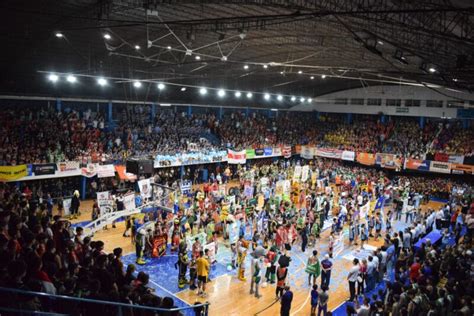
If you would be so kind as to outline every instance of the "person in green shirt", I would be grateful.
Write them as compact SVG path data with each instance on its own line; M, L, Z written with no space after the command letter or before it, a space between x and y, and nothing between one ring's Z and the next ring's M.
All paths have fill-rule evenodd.
M309 257L307 263L306 267L305 272L308 273L308 285L312 286L311 285L311 279L313 280L313 284L316 284L316 279L319 277L320 273L320 264L319 260L317 256L318 252L315 250L313 250L313 255Z

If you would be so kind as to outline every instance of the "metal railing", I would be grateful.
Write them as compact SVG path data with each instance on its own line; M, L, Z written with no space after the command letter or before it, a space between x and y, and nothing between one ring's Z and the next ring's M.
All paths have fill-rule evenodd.
M162 308L99 300L60 295L54 295L46 293L21 290L17 289L0 287L0 315L26 315L63 316L67 315L76 316L87 316L92 315L109 316L152 316L165 315L169 316L174 315L195 315L208 316L209 302L183 307Z

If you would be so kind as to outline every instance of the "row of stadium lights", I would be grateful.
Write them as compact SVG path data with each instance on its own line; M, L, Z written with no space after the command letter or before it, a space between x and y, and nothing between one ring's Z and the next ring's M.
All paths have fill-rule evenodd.
M247 99L252 99L254 92L242 92L233 90L229 91L224 89L220 89L201 87L195 87L198 91L200 95L204 96L208 94L209 90L216 90L218 98L224 98L227 94L227 92L234 92L234 96L237 98L243 97L244 93ZM306 102L311 103L313 98L309 98L292 96L290 98L291 102L295 102L299 99L300 102ZM61 77L54 73L48 74L48 80L53 83L57 83ZM100 77L95 80L99 86L104 87L108 85L108 79ZM67 75L65 78L67 82L73 84L77 82L77 77L73 75ZM142 87L142 82L137 80L133 81L133 86L138 89ZM263 97L267 102L272 98L272 94L268 93L263 93ZM157 86L158 90L162 91L166 89L165 83L158 83ZM276 100L280 101L284 101L284 96L280 94L276 95ZM181 91L183 92L187 90L187 87L181 87Z

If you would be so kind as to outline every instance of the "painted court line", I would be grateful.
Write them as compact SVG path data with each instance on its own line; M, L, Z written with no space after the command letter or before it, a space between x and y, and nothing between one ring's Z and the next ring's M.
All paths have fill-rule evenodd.
M170 295L175 298L179 300L184 302L185 304L190 305L192 305L187 302L186 302L182 299L177 296L165 288L161 286L157 283L151 280L148 281L151 283L162 290Z

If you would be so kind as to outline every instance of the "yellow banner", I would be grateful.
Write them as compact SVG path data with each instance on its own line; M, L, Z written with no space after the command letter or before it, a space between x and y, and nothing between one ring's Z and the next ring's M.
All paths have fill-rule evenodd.
M0 166L0 181L10 181L22 178L28 175L27 165L18 165L16 166Z

